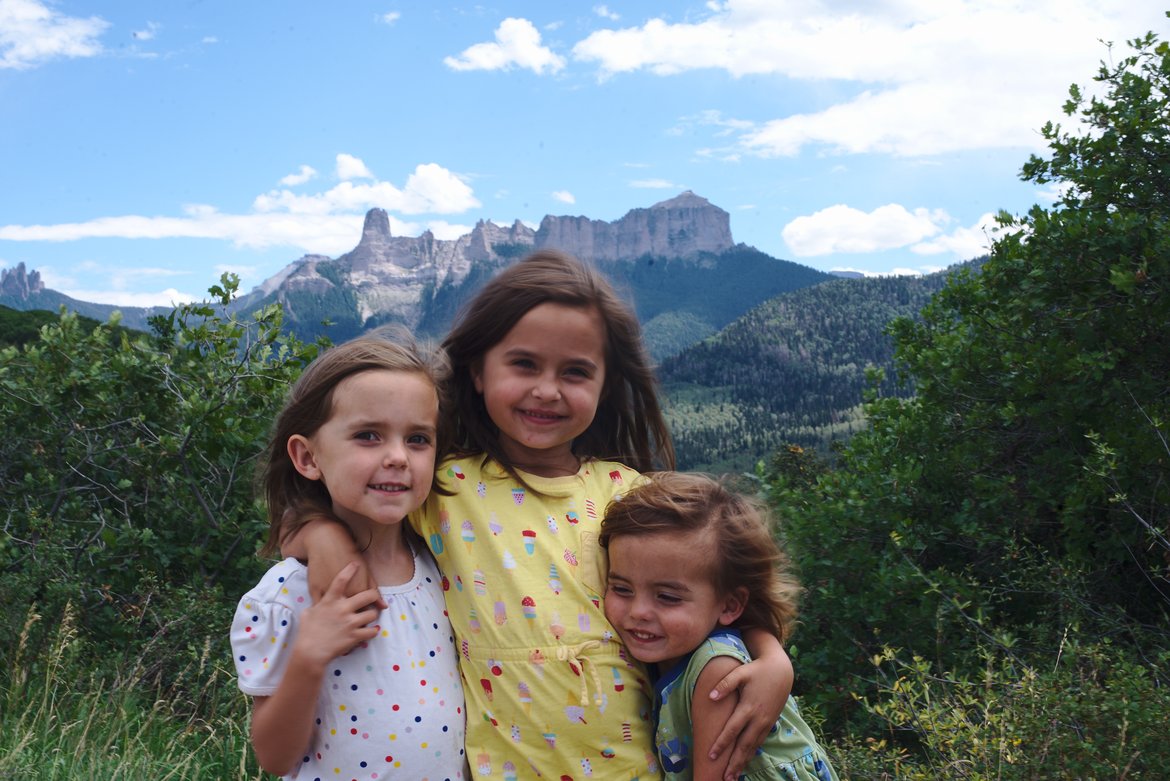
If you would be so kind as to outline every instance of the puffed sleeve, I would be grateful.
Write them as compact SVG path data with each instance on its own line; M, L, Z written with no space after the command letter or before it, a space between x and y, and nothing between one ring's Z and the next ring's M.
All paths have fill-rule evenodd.
M290 655L297 625L298 605L308 604L304 595L289 592L285 573L276 572L278 565L251 591L241 599L235 611L230 630L230 642L240 690L252 696L269 696L275 693L283 676Z

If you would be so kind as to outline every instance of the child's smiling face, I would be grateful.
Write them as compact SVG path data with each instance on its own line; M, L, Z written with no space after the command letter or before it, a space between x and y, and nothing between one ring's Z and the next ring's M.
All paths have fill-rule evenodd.
M604 607L606 615L633 656L641 661L669 668L698 647L717 625L731 625L743 611L746 594L722 595L716 592L711 576L711 558L716 552L708 533L701 530L694 532L666 532L643 535L622 535L611 538L608 543L609 571Z
M334 390L329 418L310 436L294 435L288 442L289 453L298 471L310 480L321 480L329 492L335 514L354 529L396 524L422 504L429 492L434 472L438 402L435 388L424 375L392 370L369 370L345 378Z
M605 325L596 309L544 303L530 309L500 341L489 349L473 374L476 390L481 393L491 421L498 427L501 447L512 465L539 474L576 473L578 463L570 448L574 439L584 433L595 417L605 383Z

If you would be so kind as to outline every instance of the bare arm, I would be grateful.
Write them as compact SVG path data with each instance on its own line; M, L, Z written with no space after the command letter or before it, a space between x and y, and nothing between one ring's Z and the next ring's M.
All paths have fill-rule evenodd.
M736 708L709 750L712 758L720 756L729 746L733 747L724 777L730 781L735 779L773 727L790 695L794 679L794 671L789 657L776 637L763 629L744 630L743 637L753 661L730 671L712 690L711 697L717 700L738 693Z
M272 696L254 698L251 737L254 750L262 769L279 776L289 772L303 755L312 738L314 711L327 666L330 661L377 634L377 627L369 626L377 616L376 611L365 607L378 595L363 592L351 597L343 596L345 587L357 570L348 565L335 578L321 600L303 612L289 662L277 690Z
M320 599L339 572L349 563L355 563L357 568L345 591L345 596L352 596L361 591L377 587L349 531L341 523L317 518L306 523L292 535L281 540L281 555L295 557L308 565L310 593L314 600Z
M693 746L692 755L692 769L694 781L721 781L728 768L728 754L716 757L711 752L712 745L733 713L739 699L738 691L734 690L716 701L702 695L727 675L742 665L736 658L725 656L712 658L705 666L697 679L691 710Z

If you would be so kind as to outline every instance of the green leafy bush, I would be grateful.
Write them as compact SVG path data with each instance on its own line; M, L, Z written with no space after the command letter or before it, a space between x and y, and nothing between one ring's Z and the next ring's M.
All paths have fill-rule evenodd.
M319 348L282 336L280 308L264 309L246 323L226 314L238 282L225 274L212 302L185 306L152 322L153 334L136 334L118 329L116 322L85 329L77 317L63 313L57 322L43 327L39 340L0 351L0 415L8 424L8 435L0 443L0 511L5 533L0 542L0 590L11 597L0 604L0 651L6 656L31 604L45 615L61 615L67 602L76 607L81 635L130 658L151 648L159 668L181 666L209 635L223 639L223 606L253 583L264 565L253 555L266 531L262 511L253 498L254 464L264 448L270 423L288 385ZM33 633L30 658L39 658L45 635Z
M838 770L848 769L852 778L895 778L910 781L932 781L939 778L996 781L1035 779L1161 779L1170 760L1170 744L1165 739L1165 715L1170 707L1167 680L1155 671L1170 662L1164 655L1151 665L1136 663L1109 643L1084 646L1065 644L1050 667L1036 669L1001 651L987 652L983 668L972 673L939 674L927 660L886 649L872 661L881 681L878 697L866 706L887 724L887 736L840 744Z
M1065 111L1081 120L1072 133L1050 123L1043 130L1051 154L1028 160L1022 178L1040 184L1061 183L1057 206L999 218L1005 231L980 269L959 273L925 308L920 319L894 322L899 364L917 391L913 399L875 398L865 409L871 426L850 440L831 469L788 450L770 463L762 476L808 591L793 649L798 692L824 712L826 727L858 768L899 778L1149 778L1166 768L1165 730L1154 717L1165 712L1166 663L1170 649L1170 46L1150 34L1130 42L1134 53L1101 68L1095 98L1074 87ZM887 677L876 676L872 659L884 660Z

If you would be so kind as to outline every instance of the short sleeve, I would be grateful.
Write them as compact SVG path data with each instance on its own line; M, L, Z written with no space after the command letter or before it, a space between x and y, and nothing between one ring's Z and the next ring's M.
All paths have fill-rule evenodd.
M296 630L298 611L295 607L298 602L307 603L304 595L289 592L284 575L271 571L260 584L244 596L237 605L230 631L230 642L240 690L252 696L269 696L276 692L287 664ZM274 590L265 586L275 586L275 594L265 593Z

